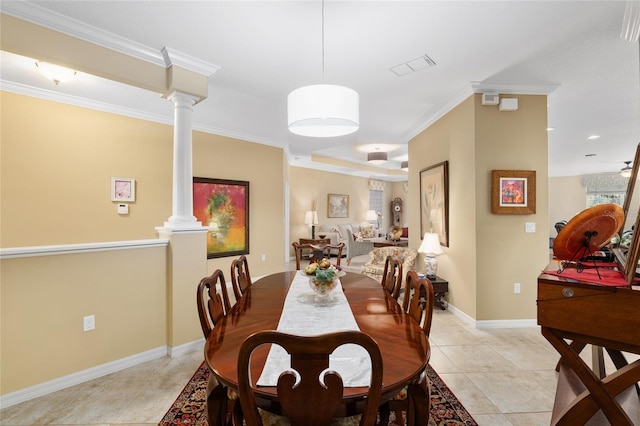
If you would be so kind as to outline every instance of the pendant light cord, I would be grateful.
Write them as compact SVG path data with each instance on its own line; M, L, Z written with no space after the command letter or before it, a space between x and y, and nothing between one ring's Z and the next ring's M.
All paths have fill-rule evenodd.
M325 75L325 35L324 30L325 32L324 18L325 20L324 13L324 8L325 4L324 0L322 0L321 15L321 33L322 55L322 80L324 83Z

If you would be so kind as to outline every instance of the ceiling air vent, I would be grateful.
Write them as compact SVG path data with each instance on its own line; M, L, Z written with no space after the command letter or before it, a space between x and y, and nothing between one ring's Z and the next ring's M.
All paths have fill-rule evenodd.
M499 94L486 93L482 93L482 105L498 105L499 103Z

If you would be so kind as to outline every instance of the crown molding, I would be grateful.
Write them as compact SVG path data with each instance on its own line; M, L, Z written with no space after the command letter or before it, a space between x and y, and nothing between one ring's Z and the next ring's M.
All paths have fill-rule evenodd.
M1 12L32 23L97 45L158 65L165 66L165 60L162 53L145 45L130 40L79 21L48 10L29 2L3 2Z
M470 83L473 93L489 93L510 94L533 95L548 95L558 88L560 84L553 83L539 84L518 84L496 83L489 83L474 81Z
M408 142L445 115L462 102L474 93L471 86L467 85L456 94L449 99L449 101L431 115L424 120L411 127L411 129L405 134L404 143Z
M143 111L80 97L44 89L0 79L0 89L9 92L76 106L125 116L165 124L173 125L174 121L173 116L147 113Z
M220 66L203 61L195 57L164 46L161 51L167 68L171 66L177 66L204 75L208 76L212 75L220 69Z

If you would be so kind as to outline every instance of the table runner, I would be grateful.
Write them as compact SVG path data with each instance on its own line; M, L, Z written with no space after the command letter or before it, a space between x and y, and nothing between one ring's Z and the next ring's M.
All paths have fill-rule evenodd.
M354 330L360 331L342 288L341 284L338 280L337 287L333 291L333 300L329 303L315 302L315 294L309 285L309 279L302 271L298 271L293 280L287 295L277 330L286 333L307 336L339 331ZM367 387L370 383L371 364L369 356L365 349L355 344L349 344L338 347L330 357L330 369L338 372L342 378L345 387ZM290 369L290 356L279 346L273 344L270 350L262 373L257 383L258 386L276 386L279 375L284 371Z

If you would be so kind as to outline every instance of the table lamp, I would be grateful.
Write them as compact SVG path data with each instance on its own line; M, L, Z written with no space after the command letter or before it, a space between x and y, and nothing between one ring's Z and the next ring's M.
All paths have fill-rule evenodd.
M315 211L307 211L306 210L304 223L308 225L311 225L311 238L315 240L315 225L318 224L318 219L317 212Z
M425 264L425 274L428 279L436 279L437 267L437 260L436 256L443 254L440 243L438 234L434 233L425 233L423 240L418 250L419 253L425 254L424 262Z

